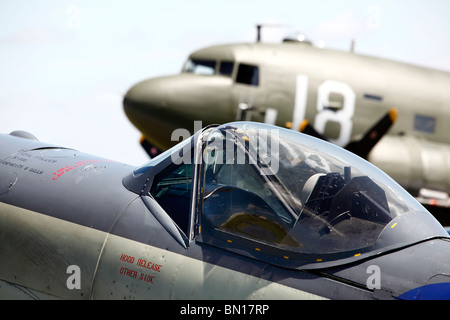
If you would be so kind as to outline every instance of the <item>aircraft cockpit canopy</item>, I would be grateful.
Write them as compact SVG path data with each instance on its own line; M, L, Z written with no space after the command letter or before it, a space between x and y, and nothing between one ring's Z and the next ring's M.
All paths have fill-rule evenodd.
M431 225L437 222L420 204L386 175L369 163L335 146L290 130L253 123L235 123L212 130L208 135L204 146L202 180L203 189L201 208L202 226L213 230L208 238L224 238L229 244L240 241L233 237L242 238L241 242L262 252L266 251L282 260L306 260L321 262L349 257L354 258L370 252L416 239L418 235L405 234L403 228L419 223L420 219L431 220ZM425 226L418 237L426 237L428 230ZM437 234L443 229L436 225Z
M197 241L289 268L321 268L346 263L436 237L448 237L444 229L426 209L387 175L368 162L337 146L295 131L256 122L237 122L206 129L165 153L145 166L136 169L126 182L130 190L135 189L137 193L145 189L139 183L148 185L149 196L158 202L182 232L187 242Z

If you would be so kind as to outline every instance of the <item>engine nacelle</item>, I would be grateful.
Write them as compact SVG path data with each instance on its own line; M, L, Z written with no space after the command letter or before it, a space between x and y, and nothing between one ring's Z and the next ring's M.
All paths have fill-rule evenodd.
M385 136L374 148L367 159L379 168L384 171L406 189L416 196L420 196L422 191L429 190L440 191L440 198L450 190L450 146L437 142L433 142L410 136Z

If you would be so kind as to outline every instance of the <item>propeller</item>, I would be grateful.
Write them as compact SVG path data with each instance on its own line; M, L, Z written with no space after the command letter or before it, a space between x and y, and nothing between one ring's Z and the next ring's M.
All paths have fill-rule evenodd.
M140 144L142 147L150 157L150 158L154 158L155 157L161 153L161 151L147 140L143 134L140 139Z
M392 108L376 123L366 132L362 138L356 141L353 141L343 148L367 160L368 155L373 148L386 133L396 121L398 113L397 109ZM319 138L323 140L328 141L328 139L321 134L316 131L313 126L309 124L308 120L304 120L300 127L300 132Z

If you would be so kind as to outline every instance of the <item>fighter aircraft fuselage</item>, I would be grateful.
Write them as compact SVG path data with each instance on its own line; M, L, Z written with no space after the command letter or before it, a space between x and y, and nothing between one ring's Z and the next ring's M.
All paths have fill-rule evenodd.
M240 120L267 122L298 131L304 119L314 126L315 130L337 145L344 146L361 138L373 124L392 108L398 109L398 117L389 132L376 146L368 156L368 160L385 171L404 187L417 197L422 189L447 192L450 188L450 164L447 160L450 150L447 124L450 120L450 112L447 106L450 99L450 73L368 56L335 50L317 48L306 43L286 42L281 44L256 43L213 46L193 52L189 57L181 74L150 79L137 84L129 90L124 99L124 106L127 116L152 144L164 150L178 142L171 134L178 128L186 128L192 132L194 121L201 120L204 125Z
M237 191L247 195L242 199L254 199L253 208L264 202L256 195L235 186L205 194L218 180L207 182L210 168L219 169L218 164L207 168L193 162L193 167L173 166L190 151L196 160L203 154L214 155L220 149L211 142L217 141L218 132L236 133L240 137L239 129L226 129L212 133L216 139L203 140L196 136L165 154L138 168L77 151L13 135L0 135L0 297L5 298L32 299L321 299L411 299L448 297L449 288L450 246L447 234L432 216L393 182L393 188L384 190L399 192L393 208L388 209L380 191L369 178L358 178L356 167L352 168L355 181L346 168L344 177L347 185L342 197L362 183L372 187L356 193L367 201L365 214L357 208L364 206L355 203L345 217L334 217L327 228L310 236L318 242L304 240L303 246L298 246L298 238L293 235L278 244L279 224L258 216L240 216L239 220L215 228L210 225L218 216L224 205L211 205L223 196L235 196L234 204L239 197ZM302 217L282 213L283 223L293 228L316 225L306 197ZM289 211L283 196L268 188L265 193L270 195L269 207L275 206L277 214ZM350 237L342 243L342 252L322 252L321 241L340 242ZM306 136L306 146L311 142L319 151L323 142L328 154L342 151L327 143ZM244 235L225 229L246 220L253 225ZM347 231L361 224L371 228L366 235ZM323 164L314 157L304 161L310 165ZM369 218L362 217L374 210L380 213ZM344 182L338 173L326 175ZM256 164L237 168L252 171ZM397 209L406 212L399 216L391 215ZM190 147L203 144L207 143L209 149ZM208 200L213 210L206 215ZM255 176L251 183L267 178ZM317 222L327 220L323 215Z

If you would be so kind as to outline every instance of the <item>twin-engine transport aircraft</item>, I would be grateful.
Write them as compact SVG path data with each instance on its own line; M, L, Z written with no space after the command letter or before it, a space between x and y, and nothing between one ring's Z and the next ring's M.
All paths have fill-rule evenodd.
M255 122L237 122L206 128L140 167L134 167L77 151L37 141L33 136L20 132L0 136L0 297L27 299L348 299L450 299L450 238L443 228L429 212L394 181L370 163L335 145L301 133Z
M281 43L255 43L220 45L200 49L190 54L180 74L149 79L141 82L132 87L124 97L124 109L129 119L143 134L148 142L164 151L175 143L170 136L176 127L191 130L194 120L200 120L206 125L241 120L249 120L274 124L294 130L302 130L304 119L314 131L328 140L365 158L387 173L412 194L425 203L437 204L443 207L449 206L450 178L450 135L447 127L450 122L450 73L353 53L315 47L306 41L295 41L291 38ZM377 124L380 119L385 119L381 126Z

